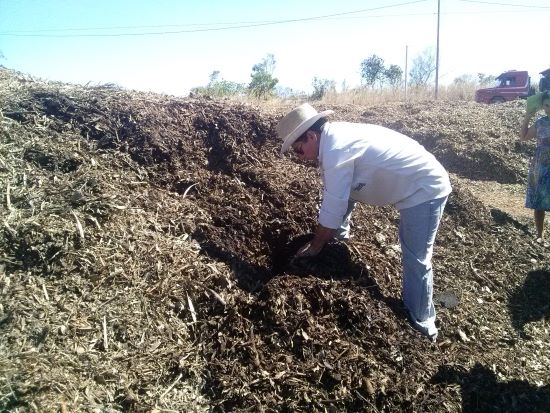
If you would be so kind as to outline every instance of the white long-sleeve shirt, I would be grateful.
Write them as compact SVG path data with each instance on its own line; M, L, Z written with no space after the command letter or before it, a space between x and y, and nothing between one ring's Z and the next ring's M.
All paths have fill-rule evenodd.
M451 187L447 172L431 153L414 140L400 133L378 125L341 122L327 122L322 130L319 152L319 162L324 183L323 199L319 214L319 222L322 226L335 229L340 227L347 209L349 199L373 205L394 205L398 209L413 207L427 201L449 195Z

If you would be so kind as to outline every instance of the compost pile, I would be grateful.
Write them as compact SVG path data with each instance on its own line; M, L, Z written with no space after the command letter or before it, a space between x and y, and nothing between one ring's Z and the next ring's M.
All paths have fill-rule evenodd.
M0 219L0 411L309 411L545 411L550 405L550 262L548 246L535 242L532 223L488 206L474 196L459 178L523 184L533 143L517 144L517 131L524 109L519 102L490 107L469 102L394 103L373 107L343 105L317 107L336 111L332 119L378 123L408 134L429 149L451 172L454 191L449 200L434 251L435 291L440 333L437 343L431 343L409 327L400 298L400 254L397 233L398 213L392 208L357 207L350 242L331 242L317 259L293 261L292 256L314 230L321 193L318 170L277 154L281 146L275 135L276 121L296 103L268 107L221 100L182 98L130 91L113 86L87 87L42 81L5 69L0 69Z

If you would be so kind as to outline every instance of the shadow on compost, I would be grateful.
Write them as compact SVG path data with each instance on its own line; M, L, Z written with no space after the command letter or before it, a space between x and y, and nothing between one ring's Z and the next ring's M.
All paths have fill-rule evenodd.
M462 411L466 413L473 412L492 412L496 413L507 412L528 412L532 413L547 412L550 405L550 386L537 387L524 380L515 380L507 382L499 382L494 372L490 369L478 363L469 372L460 367L446 366L440 366L438 371L432 378L432 383L439 384L457 384L461 385Z
M521 336L528 338L524 330L526 324L532 322L541 320L550 316L550 271L546 270L536 270L528 273L523 285L516 290L510 298L509 306L513 327L519 332Z

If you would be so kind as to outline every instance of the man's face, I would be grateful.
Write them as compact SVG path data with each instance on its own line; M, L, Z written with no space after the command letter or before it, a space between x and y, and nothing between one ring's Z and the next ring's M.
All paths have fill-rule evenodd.
M302 161L303 160L316 161L318 157L319 141L317 136L313 131L308 131L306 135L298 140L292 144L292 149Z

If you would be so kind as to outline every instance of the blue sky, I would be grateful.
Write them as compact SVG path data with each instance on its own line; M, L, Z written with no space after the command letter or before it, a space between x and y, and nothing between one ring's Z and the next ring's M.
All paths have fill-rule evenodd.
M374 53L383 58L386 65L396 64L404 68L407 48L409 70L415 56L430 46L435 51L437 28L437 0L343 0L339 1L285 0L271 1L240 0L0 0L0 50L4 56L0 64L39 78L85 84L115 83L126 88L185 96L192 87L205 85L214 69L220 71L220 78L248 84L252 67L270 53L276 57L275 74L281 86L309 92L314 77L334 80L339 87L344 81L349 88L360 84L360 62ZM440 84L447 84L460 75L482 73L496 75L507 69L528 69L534 81L538 82L540 71L550 67L550 57L546 41L550 16L550 5L547 0L474 1L470 0L440 0Z

